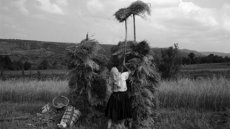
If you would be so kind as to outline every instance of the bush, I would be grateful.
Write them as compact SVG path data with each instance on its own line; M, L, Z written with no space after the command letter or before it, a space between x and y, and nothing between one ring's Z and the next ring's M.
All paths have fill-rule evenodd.
M31 69L31 65L32 67L31 63L26 61L24 64L24 70L28 70Z
M38 69L44 70L49 68L49 62L45 59L38 65Z
M181 63L181 59L182 58L178 57L178 45L176 44L174 44L174 47L170 47L166 49L162 49L161 52L161 57L162 58L158 59L157 65L158 69L161 74L161 77L164 79L170 79L175 78L177 74L179 71L179 70Z

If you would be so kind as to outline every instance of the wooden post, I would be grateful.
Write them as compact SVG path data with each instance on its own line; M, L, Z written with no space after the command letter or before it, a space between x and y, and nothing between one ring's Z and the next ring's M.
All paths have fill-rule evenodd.
M134 32L134 40L136 43L136 30L135 19L135 15L133 13L133 20Z

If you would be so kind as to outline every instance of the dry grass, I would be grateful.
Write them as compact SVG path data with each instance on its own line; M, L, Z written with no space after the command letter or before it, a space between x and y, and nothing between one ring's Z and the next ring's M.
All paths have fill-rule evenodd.
M42 81L32 80L8 80L6 81L0 81L0 102L4 101L21 102L34 102L39 101L46 102L52 100L53 97L58 95L67 93L68 92L67 81L51 80Z
M160 83L159 94L160 103L161 107L168 108L168 107L173 108L183 108L204 109L215 110L215 111L219 110L223 110L226 108L230 108L230 80L223 78L215 78L211 79L206 79L196 80L186 79L182 79L175 81L163 81ZM68 91L68 80L48 80L44 81L30 80L7 80L5 81L0 81L0 102L4 102L8 101L15 102L35 102L39 101L42 102L46 102L51 101L53 97L62 94L66 94Z
M226 108L230 108L230 80L223 78L214 78L210 79L193 80L187 79L181 79L177 81L165 81L161 82L160 91L159 97L161 104L162 107L166 107L181 108L179 107L188 108L202 109L219 110L223 110Z

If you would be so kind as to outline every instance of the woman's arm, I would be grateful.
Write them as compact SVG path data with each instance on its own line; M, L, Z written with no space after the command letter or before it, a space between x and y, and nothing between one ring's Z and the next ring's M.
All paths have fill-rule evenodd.
M123 63L124 68L128 71L127 72L131 73L131 70L124 64Z

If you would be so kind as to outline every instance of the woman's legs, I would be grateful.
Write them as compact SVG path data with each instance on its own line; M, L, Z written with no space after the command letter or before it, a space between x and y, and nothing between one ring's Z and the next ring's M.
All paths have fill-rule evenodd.
M110 118L108 121L107 129L111 129L112 124L112 120Z
M121 122L121 128L124 128L125 126L125 120L124 118Z
M124 126L125 126L125 120L124 118L121 122L121 125Z

